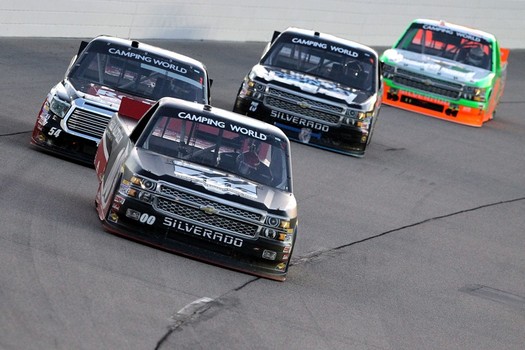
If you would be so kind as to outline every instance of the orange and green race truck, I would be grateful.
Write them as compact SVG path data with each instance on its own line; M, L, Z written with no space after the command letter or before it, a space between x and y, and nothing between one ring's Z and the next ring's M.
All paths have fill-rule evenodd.
M494 35L478 30L441 21L422 19L418 19L413 21L393 46L382 54L380 58L382 65L384 82L383 103L433 117L470 126L479 127L494 117L499 102L503 94L506 78L509 50L500 46Z

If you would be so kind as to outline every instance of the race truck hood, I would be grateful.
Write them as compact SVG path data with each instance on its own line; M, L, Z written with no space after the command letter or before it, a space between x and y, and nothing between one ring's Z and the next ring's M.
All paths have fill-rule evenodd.
M371 97L371 93L354 89L349 87L344 87L334 82L303 73L284 69L260 65L257 65L251 70L257 77L264 80L269 83L277 83L281 85L292 86L308 94L315 95L323 95L333 99L339 100L347 104L363 104Z
M290 206L290 194L271 187L262 185L216 169L206 167L198 164L153 153L136 147L131 153L131 157L135 158L139 167L161 179L167 182L176 184L195 189L213 195L229 195L243 198L245 201L249 201L252 206L267 210L280 210L285 211L289 208L283 206Z
M106 86L88 82L76 84L73 84L70 80L66 79L63 83L65 89L72 100L76 97L81 97L89 101L104 105L104 106L118 110L123 97L127 97L131 99L146 102L151 104L154 101L118 91L110 88Z
M399 49L390 49L384 52L383 58L386 63L416 73L423 73L429 76L441 79L448 80L460 83L474 84L490 77L493 73L490 71L480 68L468 65L452 60Z

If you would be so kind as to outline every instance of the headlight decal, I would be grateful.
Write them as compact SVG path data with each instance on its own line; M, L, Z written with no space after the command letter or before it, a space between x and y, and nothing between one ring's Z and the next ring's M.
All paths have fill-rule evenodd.
M71 106L72 105L68 102L64 101L60 99L55 95L56 96L53 96L49 102L49 107L50 111L56 115L61 118L64 118Z

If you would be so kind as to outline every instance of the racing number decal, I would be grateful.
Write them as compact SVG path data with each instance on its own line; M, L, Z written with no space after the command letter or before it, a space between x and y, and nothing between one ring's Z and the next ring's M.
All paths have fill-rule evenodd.
M256 111L258 106L258 102L254 102L252 101L249 108L249 111L254 112Z
M48 131L48 135L50 136L54 136L52 137L58 138L58 137L60 134L62 130L58 128L54 127L53 127Z
M153 225L155 223L156 219L156 217L152 215L148 215L147 213L143 213L140 217L139 220L141 223L145 223L149 225Z

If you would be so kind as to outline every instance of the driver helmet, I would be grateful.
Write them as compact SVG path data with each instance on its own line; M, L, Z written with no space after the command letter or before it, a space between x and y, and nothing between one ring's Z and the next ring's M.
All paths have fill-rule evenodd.
M477 66L480 66L482 63L485 55L483 51L480 47L474 47L469 50L469 51L466 58L466 63Z
M359 62L355 61L351 61L345 64L345 65L347 72L348 75L353 77L357 77L362 71L363 70Z
M241 175L246 175L255 170L256 170L261 162L257 154L257 146L254 144L252 144L249 150L245 152L240 154L238 158L238 170Z
M186 82L179 80L174 79L172 80L171 81L171 89L173 97L174 97L190 101L194 101L196 100L196 96L195 91L192 85Z

